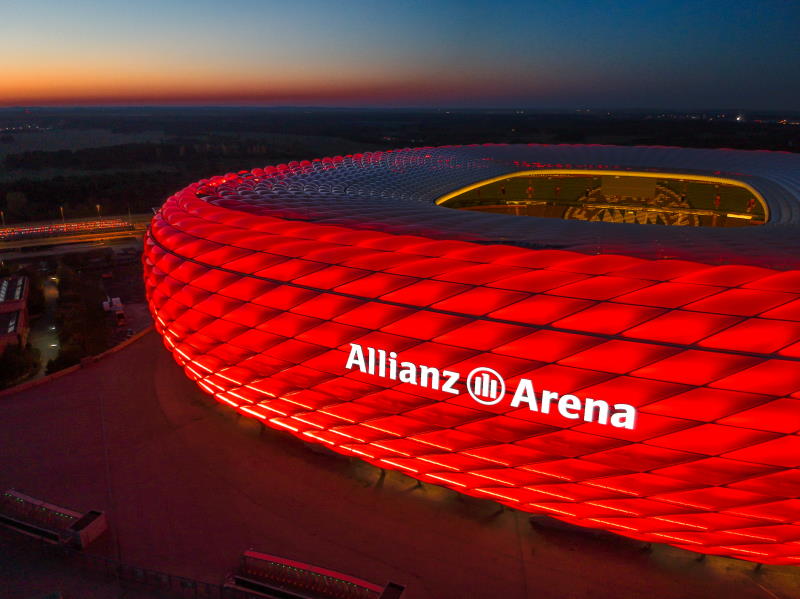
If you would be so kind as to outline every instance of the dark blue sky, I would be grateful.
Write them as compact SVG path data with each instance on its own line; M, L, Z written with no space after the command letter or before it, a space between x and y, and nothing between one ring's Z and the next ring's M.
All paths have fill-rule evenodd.
M223 3L204 0L70 0L31 0L2 4L0 18L7 26L0 37L0 51L5 60L0 88L0 105L27 103L236 103L409 106L488 106L547 108L598 107L800 109L800 2L770 0L759 2L581 2L577 1L531 2L407 1L379 2L347 1L271 2L256 0L233 0Z

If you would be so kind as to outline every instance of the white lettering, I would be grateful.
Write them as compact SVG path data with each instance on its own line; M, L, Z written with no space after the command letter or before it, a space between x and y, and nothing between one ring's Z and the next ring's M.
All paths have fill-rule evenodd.
M542 394L541 405L541 409L542 413L548 414L550 411L550 405L551 400L558 400L560 394L546 390L543 390Z
M584 420L588 422L594 422L594 411L597 407L597 423L607 425L609 408L607 402L600 400L596 400L591 398L587 398L585 403Z
M368 351L368 373L371 375L375 375L375 349L369 346Z
M456 395L461 394L455 387L455 385L458 381L460 377L460 374L452 371L445 370L441 373L446 379L441 389L443 392L450 393Z
M422 365L420 368L420 385L423 387L429 387L429 377L431 380L430 389L439 390L440 376L440 371L436 368Z
M351 369L356 365L363 374L368 370L366 365L362 347L358 344L351 343L351 350L346 365L346 369Z
M615 411L610 420L610 424L615 427L633 430L635 423L636 415L636 411L633 406L626 404L614 404L614 409Z
M561 417L572 420L582 419L587 422L633 430L636 424L637 412L634 406L621 403L614 404L612 409L607 401L590 398L582 399L573 394L561 395L555 391L542 390L538 401L533 380L524 377L518 383L510 403L511 408L527 407L531 412L550 414L553 406ZM398 352L370 347L363 348L360 344L351 343L345 367L393 381L424 387L454 395L461 395L462 391L457 386L461 378L461 373L406 361L398 362ZM467 377L466 391L478 404L493 405L503 401L507 384L501 374L487 367L479 367L472 370Z
M401 369L399 375L399 380L402 382L417 385L417 366L413 363L404 361L400 363Z
M382 378L386 377L386 350L378 350L379 363L378 372L378 376Z
M511 407L520 407L521 403L526 403L531 411L538 411L537 401L535 395L535 391L531 380L527 379L521 379L518 385L515 393L511 401Z
M577 396L569 394L561 396L558 402L558 412L564 417L570 419L577 419L580 417L581 401ZM577 410L578 412L571 412L571 410Z

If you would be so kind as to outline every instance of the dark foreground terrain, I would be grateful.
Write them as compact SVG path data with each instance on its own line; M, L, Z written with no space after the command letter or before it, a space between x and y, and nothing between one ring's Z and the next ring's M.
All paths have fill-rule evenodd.
M0 489L13 488L77 510L99 509L107 512L111 531L92 550L125 563L216 584L234 567L238 554L250 548L324 566L379 583L390 580L407 585L406 599L495 598L590 599L709 599L789 599L800 595L800 569L766 566L757 571L751 563L711 556L700 562L695 554L660 545L644 552L641 544L615 537L531 525L527 515L415 481L395 473L385 474L363 463L315 451L287 435L262 429L253 420L238 420L210 404L178 368L153 332L122 350L55 381L0 398ZM61 589L67 597L140 597L120 591L115 583L75 568L7 532L0 534L0 576L3 598L22 599Z

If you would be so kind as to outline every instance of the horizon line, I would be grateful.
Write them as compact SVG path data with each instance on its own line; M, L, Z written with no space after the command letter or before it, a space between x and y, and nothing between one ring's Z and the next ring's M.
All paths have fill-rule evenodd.
M684 107L672 108L664 107L618 106L586 107L568 107L494 106L490 105L476 106L416 105L325 105L283 104L279 105L251 103L185 103L124 103L110 102L108 103L60 103L0 105L0 111L64 109L112 109L116 108L137 109L251 109L274 110L377 111L410 110L441 112L466 112L483 111L574 113L587 115L603 113L645 112L678 113L800 113L800 108L706 107Z

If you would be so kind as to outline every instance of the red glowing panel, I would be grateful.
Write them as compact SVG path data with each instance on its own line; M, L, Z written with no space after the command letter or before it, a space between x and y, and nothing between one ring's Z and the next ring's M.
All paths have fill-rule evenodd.
M627 373L648 364L675 354L678 350L668 347L616 340L612 340L589 349L583 352L561 360L560 364L621 374Z
M754 316L761 313L796 299L796 295L784 293L749 289L729 289L708 298L694 302L685 306L688 310L745 316Z
M768 270L768 275L745 284L743 287L773 291L777 291L800 294L800 272L793 270L776 273Z
M403 227L376 222L376 216L311 220L302 202L258 203L259 188L280 196L295 177L381 166L406 154L386 153L286 166L212 179L173 195L154 219L145 241L144 267L147 297L158 330L175 359L202 390L246 416L347 455L470 495L648 541L670 543L697 551L784 565L800 561L800 407L800 274L742 265L711 266L696 262L482 244L436 235L437 239L385 232Z
M613 272L615 275L655 281L664 281L671 280L692 273L699 271L704 271L708 269L706 265L693 262L678 260L670 260L654 261L646 260Z
M707 422L721 419L728 415L741 412L769 401L769 396L749 394L702 387L697 387L669 398L652 403L642 408L643 412L666 415L671 414L680 414L684 417L689 419Z
M494 352L520 357L525 359L552 363L603 342L603 340L596 337L546 330L541 330L496 348Z
M617 301L625 303L667 308L677 308L695 300L709 296L722 291L723 288L710 286L667 282L656 284L634 292L617 297Z
M478 316L486 314L518 301L526 299L526 295L518 292L481 287L477 287L437 303L432 307L438 310Z
M739 286L765 277L775 273L767 269L750 266L734 265L724 265L693 272L674 279L677 282L694 283L706 285L715 285L729 287Z
M800 368L797 362L772 359L745 370L734 373L713 383L713 387L749 392L770 394L779 396L792 394L800 390Z
M641 323L653 319L665 312L660 309L617 304L609 302L604 302L553 323L557 327L593 333L615 334Z
M428 280L423 280L398 290L386 294L380 298L386 302L405 304L415 306L428 305L459 293L469 290L468 286L461 284Z
M436 338L437 342L481 350L490 350L529 333L529 329L525 327L484 321L473 321L466 325Z
M800 323L753 318L745 321L701 341L698 345L706 347L769 354L777 351L800 340Z
M714 333L740 322L740 318L729 316L704 314L680 310L672 310L625 331L623 335L628 337L673 343L684 345L694 343L709 336Z
M490 317L503 320L508 320L527 324L540 325L549 324L558 319L574 313L591 305L589 301L569 298L562 298L543 295L535 295L489 314Z
M581 281L562 286L550 291L554 295L594 300L607 300L628 293L646 286L648 284L643 281L610 276L597 276Z
M800 299L787 303L766 312L762 316L766 318L781 320L788 320L800 322Z
M489 286L512 290L537 293L546 291L588 278L584 275L543 269L544 270L525 271L521 274L502 278L489 284Z
M463 283L484 285L500 279L505 279L512 278L516 275L524 274L528 272L522 269L506 266L501 266L489 264L481 264L477 265L471 265L451 270L435 277L436 279L440 280Z
M571 260L559 267L572 272L598 275L606 274L620 270L632 268L647 262L641 259L627 256L608 254L603 255L586 256Z
M730 354L719 354L708 351L686 350L675 355L646 366L633 373L637 376L693 385L704 385L721 378L730 373L741 371L759 361L755 358Z
M782 398L767 403L751 409L728 416L719 420L720 424L728 424L734 426L748 426L756 429L784 433L792 433L800 431L800 404L798 399Z

